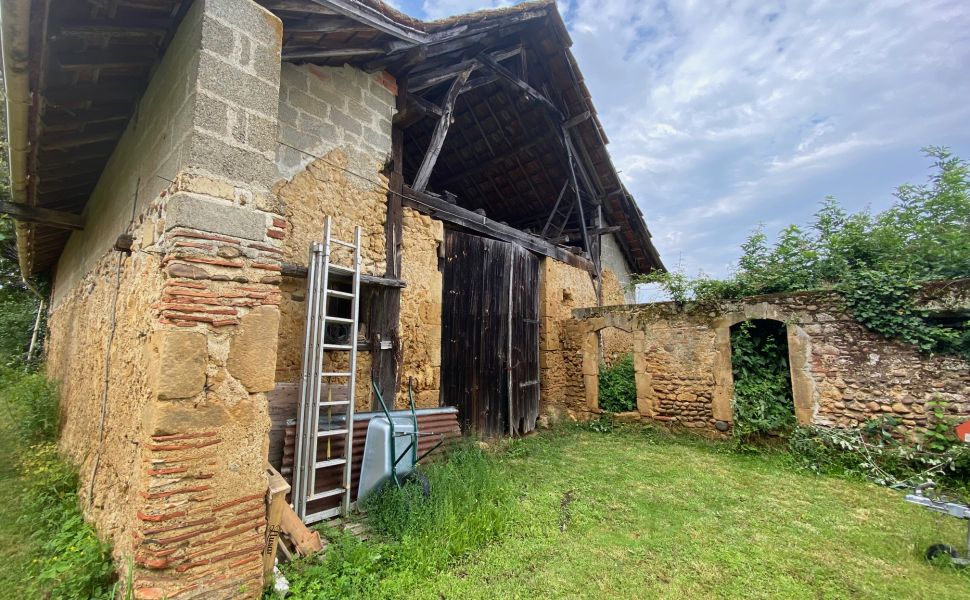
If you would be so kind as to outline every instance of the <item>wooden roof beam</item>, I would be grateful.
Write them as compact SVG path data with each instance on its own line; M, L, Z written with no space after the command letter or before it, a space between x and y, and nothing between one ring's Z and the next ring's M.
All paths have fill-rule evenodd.
M0 213L9 215L18 221L45 225L62 229L79 230L84 229L84 218L80 215L25 205L6 201L0 201Z
M481 55L476 59L480 62L487 68L494 72L497 76L521 91L527 96L537 101L550 110L553 114L557 115L560 121L564 120L563 114L546 96L518 77L506 68L498 63L498 61L490 55Z
M427 37L425 33L413 28L401 25L380 12L362 3L351 0L311 0L311 2L334 12L370 26L375 29L398 39L415 44L425 41Z
M385 54L386 49L379 47L362 47L358 48L346 47L345 48L292 50L287 51L282 54L282 60L286 61L307 60L316 60L338 58L346 58L379 55Z
M412 186L414 190L421 192L425 190L436 162L441 150L453 118L455 102L462 87L476 66L473 64L466 67L453 81L442 105L443 112L431 137L431 141L413 182Z
M373 28L352 19L338 16L312 16L300 21L294 21L284 22L284 33L317 33L321 34L328 33L354 33L359 32L372 31Z
M534 253L549 257L593 273L595 268L590 260L555 245L539 237L500 223L440 198L405 186L404 191L404 204L434 218L486 235L494 239L514 243Z

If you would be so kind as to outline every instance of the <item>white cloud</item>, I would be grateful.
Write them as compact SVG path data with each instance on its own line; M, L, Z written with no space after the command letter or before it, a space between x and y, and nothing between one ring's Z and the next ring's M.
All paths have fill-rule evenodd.
M726 253L737 255L737 244L758 221L804 222L824 195L846 189L862 193L858 206L874 197L889 199L902 174L886 168L880 181L856 182L853 167L876 157L909 157L909 172L920 173L924 166L917 149L926 144L950 144L965 155L970 148L970 102L970 7L959 0L845 2L840 0L791 2L757 0L672 2L653 0L560 0L560 10L568 21L578 59L609 137L614 160L642 207L663 257L673 264L682 256L688 269L724 274Z

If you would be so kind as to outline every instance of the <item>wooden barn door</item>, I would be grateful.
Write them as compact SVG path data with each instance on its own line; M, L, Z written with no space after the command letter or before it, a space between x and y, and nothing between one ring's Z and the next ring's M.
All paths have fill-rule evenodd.
M457 407L463 430L489 436L524 434L534 428L539 406L538 307L539 264L535 256L516 245L448 230L445 236L445 259L443 295L441 384L443 403Z

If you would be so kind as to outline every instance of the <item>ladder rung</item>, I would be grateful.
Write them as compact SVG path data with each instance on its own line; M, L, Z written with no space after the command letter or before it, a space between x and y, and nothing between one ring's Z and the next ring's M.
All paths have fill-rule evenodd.
M348 344L333 344L323 343L323 349L328 350L340 350L349 351L353 349L353 346Z
M343 400L345 401L330 401L320 402L319 405L321 407L340 406L349 404L349 401Z
M353 374L349 372L321 372L319 377L349 377Z
M335 459L315 462L315 468L318 469L325 468L342 465L346 464L346 460L341 458L339 459Z
M350 292L346 292L338 290L328 289L326 293L334 297L351 299L355 296Z
M308 503L314 501L339 495L345 493L345 488L341 487L328 490L318 493L310 495L307 499Z
M356 249L356 245L353 243L343 241L331 238L330 243L353 249Z
M308 515L304 519L305 524L311 524L315 522L341 515L341 507L337 507L335 508L329 509Z
M349 318L338 317L326 316L325 319L327 321L339 323L353 324L353 319Z
M348 429L343 429L338 429L318 430L317 435L319 437L328 437L346 434Z
M328 266L331 271L340 272L348 274L353 274L356 272L353 268L341 265L331 263Z

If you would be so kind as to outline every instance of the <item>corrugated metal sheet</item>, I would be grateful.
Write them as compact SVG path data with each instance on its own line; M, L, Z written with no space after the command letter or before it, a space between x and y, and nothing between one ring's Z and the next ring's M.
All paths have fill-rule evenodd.
M419 431L443 434L447 441L461 436L456 409L449 407L436 409L423 409L418 411L418 423ZM352 502L356 500L367 429L370 419L384 414L376 412L356 413L354 420L354 445L352 451ZM295 419L289 419L283 431L283 443L280 464L274 465L291 484L294 460L296 431ZM342 483L342 467L318 470L314 493L339 487ZM325 438L320 440L317 451L317 460L326 460L329 456L336 457L343 456L344 439L340 437L331 440L329 448ZM340 497L332 497L308 504L307 512L311 513L339 506ZM420 436L419 441L419 454L428 450L440 440L439 436Z

